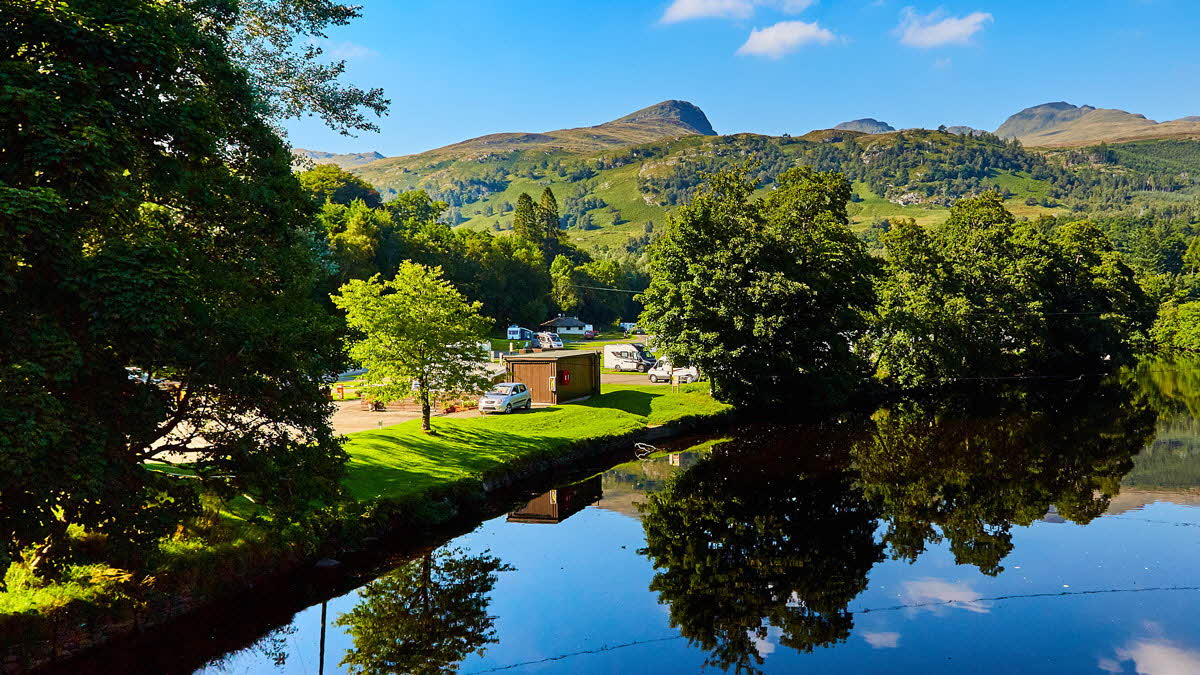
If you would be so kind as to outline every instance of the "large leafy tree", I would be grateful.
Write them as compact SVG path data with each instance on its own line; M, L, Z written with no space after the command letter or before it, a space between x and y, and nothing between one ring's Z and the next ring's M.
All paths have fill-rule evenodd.
M815 172L806 167L784 171L768 198L753 198L755 186L744 170L714 174L705 190L677 212L665 234L650 248L651 285L640 297L645 306L639 323L656 335L657 345L675 363L696 365L712 378L715 396L739 404L835 400L864 377L865 363L853 350L854 341L867 327L865 316L874 303L873 278L875 263L848 227L847 206L851 186L841 174Z
M475 393L487 386L488 380L481 367L481 356L477 342L487 331L491 321L479 315L480 303L467 301L443 276L440 268L405 261L391 280L384 281L377 275L367 280L353 280L343 286L332 301L345 312L347 325L358 334L347 341L347 353L367 370L365 379L372 388L372 398L385 401L407 398L415 390L422 407L422 429L431 433L431 397L435 392L454 393Z
M0 536L6 553L38 566L63 542L69 523L106 535L112 548L152 542L197 509L197 488L248 493L283 520L336 493L345 456L332 435L322 379L341 364L331 324L310 298L318 269L314 261L311 203L291 173L289 153L272 130L245 71L230 60L227 36L239 18L230 2L202 0L184 3L114 0L74 3L33 0L6 5L0 33L0 376ZM188 454L201 479L184 481L150 470L145 462Z
M1086 373L1130 358L1152 309L1133 272L1103 234L1091 223L1066 224L1049 235L1032 222L1018 222L1004 207L1000 194L994 192L956 202L946 223L927 231L910 221L898 221L884 236L886 268L880 282L877 332L868 344L882 377L906 387L933 384L955 379L1054 373Z
M495 618L488 613L489 595L498 580L498 574L513 569L491 555L469 555L457 550L442 549L405 564L365 586L359 593L359 604L338 618L336 625L344 628L354 642L340 664L356 675L391 675L395 673L444 673L457 671L460 663L472 653L482 654L487 645L497 643L494 627Z

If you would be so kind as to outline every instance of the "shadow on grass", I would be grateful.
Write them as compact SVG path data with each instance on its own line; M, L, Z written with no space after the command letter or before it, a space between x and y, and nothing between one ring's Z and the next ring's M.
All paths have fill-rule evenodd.
M661 397L664 394L639 391L623 390L610 392L579 403L581 405L596 408L607 408L620 410L643 417L649 417L652 412L654 399Z

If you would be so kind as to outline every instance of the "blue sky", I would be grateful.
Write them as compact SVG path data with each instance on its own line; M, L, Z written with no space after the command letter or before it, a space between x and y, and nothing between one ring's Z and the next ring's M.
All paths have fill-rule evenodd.
M391 113L380 121L381 133L344 138L307 119L286 125L294 146L339 152L378 150L386 155L409 154L491 132L547 130L600 123L665 99L687 99L704 109L717 132L800 133L860 117L875 117L899 127L963 124L991 130L1020 108L1056 100L1129 110L1160 121L1200 113L1200 3L1193 0L1094 0L1090 1L950 0L941 3L895 0L362 0L364 18L330 33L326 52L349 60L348 79L362 86L382 86L392 101Z

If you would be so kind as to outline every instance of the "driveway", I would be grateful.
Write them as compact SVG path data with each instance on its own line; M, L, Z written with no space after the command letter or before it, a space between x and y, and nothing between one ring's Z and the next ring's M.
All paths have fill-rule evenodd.
M646 373L601 373L601 380L602 384L637 385L645 385L656 384L650 382ZM665 385L666 383L660 383Z

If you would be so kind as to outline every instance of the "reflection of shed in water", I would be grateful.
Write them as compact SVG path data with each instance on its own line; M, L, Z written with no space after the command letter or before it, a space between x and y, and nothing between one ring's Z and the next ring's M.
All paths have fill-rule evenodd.
M510 513L507 518L507 522L530 523L559 523L599 500L602 496L601 477L598 475L584 481L552 490L530 501L523 507Z

